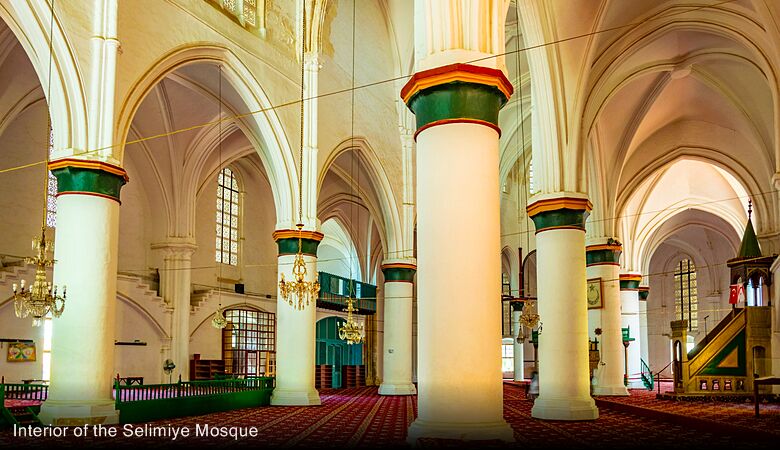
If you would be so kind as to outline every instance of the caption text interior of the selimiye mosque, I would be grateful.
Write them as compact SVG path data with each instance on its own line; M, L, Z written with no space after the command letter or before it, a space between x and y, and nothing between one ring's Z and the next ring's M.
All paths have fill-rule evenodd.
M103 448L174 447L233 448L772 448L780 438L780 252L780 0L0 0L0 448Z

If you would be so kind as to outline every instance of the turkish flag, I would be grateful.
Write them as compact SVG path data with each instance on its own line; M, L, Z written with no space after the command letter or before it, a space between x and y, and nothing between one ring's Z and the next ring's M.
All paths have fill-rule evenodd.
M745 293L743 284L735 284L730 286L729 304L736 305L741 299L744 303L745 297Z

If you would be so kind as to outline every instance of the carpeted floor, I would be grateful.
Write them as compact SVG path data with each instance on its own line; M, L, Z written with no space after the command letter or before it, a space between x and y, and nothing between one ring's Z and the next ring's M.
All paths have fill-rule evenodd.
M717 428L725 425L738 431L742 427L746 433L757 433L775 435L780 440L780 403L763 403L759 404L760 412L759 419L754 416L754 404L752 398L746 398L741 401L725 402L719 402L695 400L669 400L656 398L658 392L639 389L630 389L630 397L598 397L599 405L610 407L605 402L616 403L633 407L638 414L653 416L645 410L667 414L672 414L686 418L694 418L702 423L702 428ZM669 382L667 386L662 385L661 392L671 391L672 386Z
M72 428L67 438L36 438L15 436L9 431L0 432L0 447L30 447L63 446L73 448L96 447L125 447L166 448L172 446L211 448L255 448L259 447L336 448L350 447L369 448L404 447L407 428L416 415L416 397L383 397L378 395L375 388L321 390L322 407L262 407L134 425L134 429L143 430L146 425L164 430L188 428L193 435L197 426L237 427L245 430L249 427L256 427L259 437L234 440L230 435L212 438L178 437L175 441L168 436L123 437L124 428L116 428L118 437L74 437ZM516 443L480 442L479 448L677 448L773 448L768 441L753 438L750 432L740 433L715 429L706 431L693 427L649 417L608 405L600 407L600 420L583 422L550 422L531 418L532 401L525 399L524 388L505 383L504 415L515 431ZM476 448L475 443L427 439L420 442L422 448ZM650 404L649 396L640 392L620 401ZM777 422L767 421L765 425L777 429ZM733 415L724 412L724 420L732 420ZM683 415L691 412L680 410Z

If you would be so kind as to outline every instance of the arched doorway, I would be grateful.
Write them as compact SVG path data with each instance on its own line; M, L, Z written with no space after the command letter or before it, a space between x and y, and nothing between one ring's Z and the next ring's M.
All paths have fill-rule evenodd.
M330 386L327 382L327 376L320 375L321 379L320 387L327 388L340 388L345 387L344 366L359 366L363 364L362 357L363 344L350 345L345 341L338 338L338 328L346 322L343 318L332 316L319 320L316 325L316 364L320 370L324 370L326 366L332 366Z

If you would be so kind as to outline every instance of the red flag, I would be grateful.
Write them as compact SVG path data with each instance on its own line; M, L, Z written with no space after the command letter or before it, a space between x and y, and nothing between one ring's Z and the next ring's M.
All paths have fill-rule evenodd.
M741 284L730 285L729 305L730 304L736 305L740 299L744 302L745 296L744 286Z

